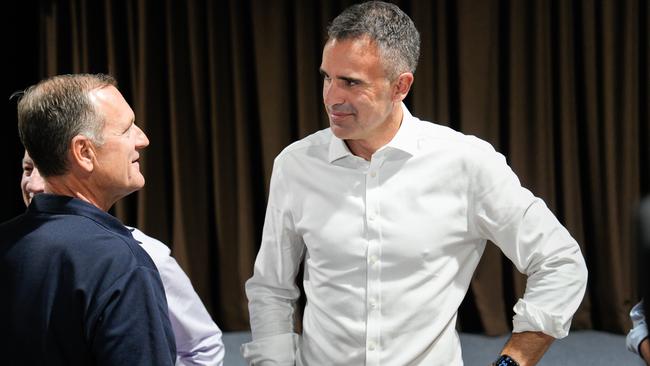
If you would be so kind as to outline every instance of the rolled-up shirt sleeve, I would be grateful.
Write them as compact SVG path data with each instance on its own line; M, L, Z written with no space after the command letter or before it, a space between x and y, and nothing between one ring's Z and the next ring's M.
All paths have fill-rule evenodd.
M303 241L295 232L290 206L291 196L282 176L281 168L276 160L271 180L269 197L260 250L255 263L253 277L246 282L246 293L248 298L252 336L252 342L243 345L240 352L250 365L294 365L299 336L294 333L294 315L295 303L301 293L296 283L296 277L301 265L305 247Z
M543 201L521 186L520 182L501 154L494 152L482 156L475 170L477 173L473 183L472 210L470 221L480 235L494 242L522 273L528 276L525 293L514 306L513 332L539 331L556 338L564 338L568 333L572 317L582 300L586 289L587 271L583 256L577 243L549 209Z
M648 329L644 312L643 311L643 301L641 301L632 308L630 312L630 317L632 321L633 325L632 329L629 332L626 337L626 346L628 350L636 354L639 354L639 347L641 343L644 339L648 338Z

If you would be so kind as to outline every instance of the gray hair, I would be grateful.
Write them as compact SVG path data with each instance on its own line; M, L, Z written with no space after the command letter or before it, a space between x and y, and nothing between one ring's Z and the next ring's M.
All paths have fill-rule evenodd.
M383 64L390 79L393 79L403 72L415 73L420 53L420 36L413 22L400 8L393 4L379 1L372 1L354 5L345 10L332 21L327 30L329 40L355 39L367 36L378 45Z
M67 153L72 139L79 134L88 137L95 145L100 146L103 142L102 131L105 123L104 116L97 112L89 96L90 91L110 86L118 86L116 81L112 76L101 74L73 74L54 76L43 80L20 93L17 109L18 113L18 128L21 141L41 173L45 177L66 174L68 167Z

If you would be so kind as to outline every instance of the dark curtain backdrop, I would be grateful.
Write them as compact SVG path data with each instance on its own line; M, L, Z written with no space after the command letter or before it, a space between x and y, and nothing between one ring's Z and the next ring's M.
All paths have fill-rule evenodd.
M5 55L11 55L5 96L46 76L63 73L104 72L117 76L121 89L151 141L140 166L148 180L145 189L120 201L112 211L119 218L168 244L223 330L248 329L248 314L243 284L250 276L259 245L273 158L284 146L328 125L321 101L321 79L318 72L327 23L353 1L271 1L47 0L6 5ZM413 18L422 36L422 54L414 86L406 102L415 115L486 139L505 155L525 186L544 199L580 243L590 271L588 292L573 322L574 327L623 332L629 328L628 310L637 300L633 212L642 194L650 193L650 125L648 114L650 6L647 0L561 1L476 0L414 1L396 2ZM509 330L513 304L525 289L525 280L492 244L485 253L460 314L460 328L499 335ZM18 186L22 149L16 133L15 102L7 103L2 131L3 165L7 195L1 212L4 220L23 211Z

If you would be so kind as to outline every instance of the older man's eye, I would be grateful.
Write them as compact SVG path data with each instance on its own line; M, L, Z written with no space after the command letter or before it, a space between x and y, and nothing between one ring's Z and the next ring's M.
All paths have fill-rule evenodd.
M124 131L123 135L128 136L126 137L130 136L131 131L132 131L135 124L133 123Z
M33 167L32 167L27 166L23 167L23 174L27 176L30 176L32 174L33 168Z

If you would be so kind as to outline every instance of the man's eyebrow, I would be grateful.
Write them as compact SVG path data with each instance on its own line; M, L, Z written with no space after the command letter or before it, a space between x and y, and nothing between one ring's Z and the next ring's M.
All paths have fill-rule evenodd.
M353 83L352 82L359 84L357 83L362 83L362 80L350 77L340 76L341 77L337 77L337 78L345 81L349 83Z
M356 83L360 83L364 82L362 80L351 77L341 76L337 76L336 79L339 79L345 81L349 83L353 82ZM320 75L324 77L328 77L331 76L327 74L327 72L322 69L319 69Z
M123 132L127 132L135 123L135 118L132 118L128 126Z

